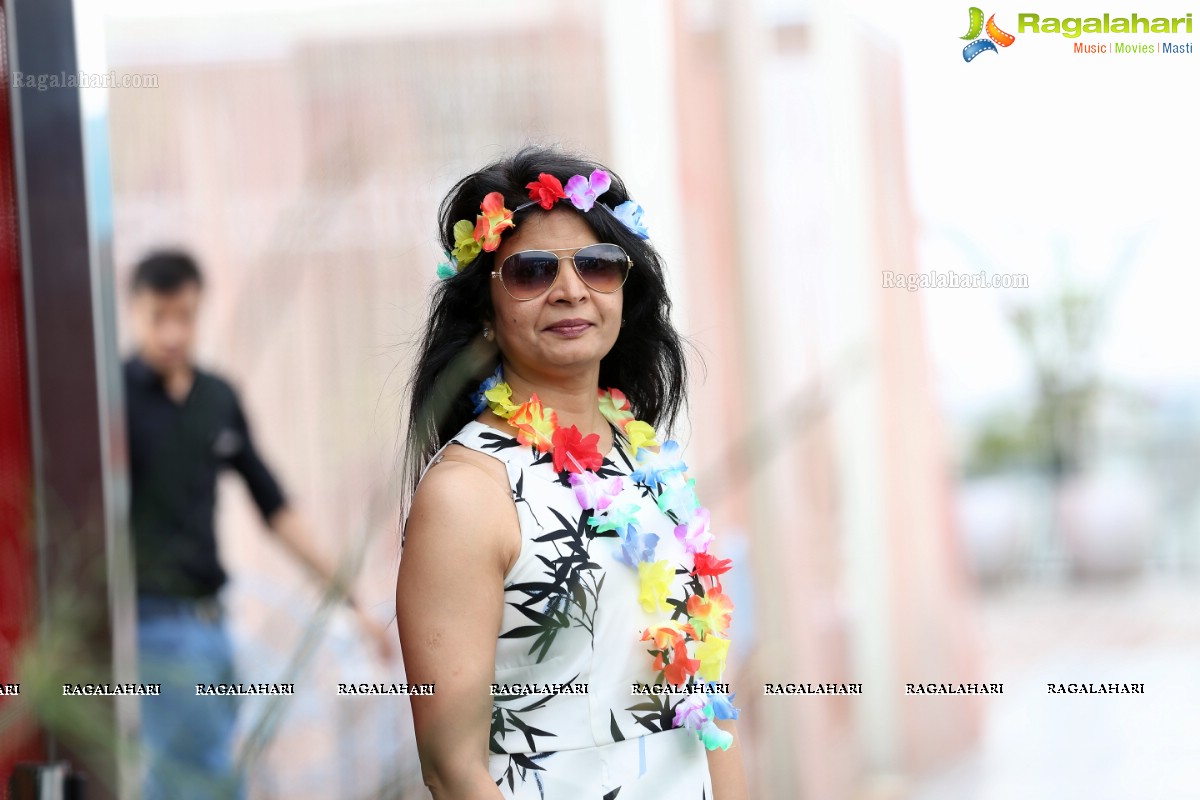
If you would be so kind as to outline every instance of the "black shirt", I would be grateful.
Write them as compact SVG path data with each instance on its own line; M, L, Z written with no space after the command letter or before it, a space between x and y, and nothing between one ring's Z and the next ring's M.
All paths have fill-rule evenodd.
M219 562L214 527L217 476L220 468L231 466L243 476L264 521L286 504L281 489L253 446L249 429L233 387L215 375L196 368L193 384L185 400L179 404L168 395L162 377L136 355L124 362L124 374L131 485L131 517L138 593L198 597L214 595L226 581L226 574Z

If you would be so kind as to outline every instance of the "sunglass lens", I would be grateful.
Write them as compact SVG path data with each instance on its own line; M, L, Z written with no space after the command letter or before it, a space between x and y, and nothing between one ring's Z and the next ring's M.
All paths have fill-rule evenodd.
M603 243L582 248L574 255L574 263L583 281L593 290L606 293L614 292L623 285L629 271L629 260L624 250L615 244Z
M504 263L501 270L501 278L505 286L514 297L523 298L532 298L544 292L553 282L557 274L559 260L554 253L538 251L524 251L509 257Z

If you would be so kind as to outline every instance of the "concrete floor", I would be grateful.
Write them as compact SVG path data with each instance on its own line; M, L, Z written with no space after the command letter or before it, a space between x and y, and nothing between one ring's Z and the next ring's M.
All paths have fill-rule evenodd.
M945 772L925 779L909 797L919 800L1200 800L1200 579L1155 578L1115 584L1052 588L1009 588L982 598L989 680L1004 680L1006 693L991 700L981 746ZM1144 683L1145 695L1052 695L1046 687L1048 683Z

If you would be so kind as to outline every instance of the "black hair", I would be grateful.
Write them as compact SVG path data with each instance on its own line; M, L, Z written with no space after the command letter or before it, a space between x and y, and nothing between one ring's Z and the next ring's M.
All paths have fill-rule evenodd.
M500 353L481 338L483 321L494 319L490 287L494 253L484 251L454 276L436 282L409 385L403 486L408 497L415 491L422 470L434 453L476 415L470 396L480 381L496 369ZM684 350L685 341L670 322L672 303L667 291L661 258L649 241L640 238L598 204L585 214L566 201L559 201L553 208L568 208L580 215L601 242L618 243L635 262L624 286L623 325L613 347L600 363L599 386L618 388L628 397L634 415L666 433L674 424L685 402L688 371ZM574 175L588 176L597 168L607 170L611 178L610 188L596 199L612 209L630 198L623 182L615 173L591 159L554 147L528 145L511 155L501 158L458 181L439 204L439 244L448 254L454 247L453 225L462 218L474 222L485 194L499 191L507 208L513 209L530 199L526 184L538 180L539 173L551 173L564 184ZM544 210L536 204L513 214L514 224Z
M198 287L203 287L203 276L194 258L182 250L170 250L162 249L147 254L135 267L130 284L131 291L136 293L144 288L159 294L171 294L192 282Z

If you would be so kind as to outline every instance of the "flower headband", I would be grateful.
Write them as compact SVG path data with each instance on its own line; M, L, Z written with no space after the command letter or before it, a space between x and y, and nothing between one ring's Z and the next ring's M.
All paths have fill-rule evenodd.
M491 192L484 197L480 207L481 211L473 224L469 219L458 220L453 227L454 246L452 251L446 253L447 260L438 264L437 275L443 279L452 277L468 265L483 251L492 252L498 249L503 231L516 228L512 218L515 213L536 204L547 210L551 209L556 202L567 199L579 210L589 212L595 204L603 207L635 235L642 239L648 239L648 232L641 222L643 210L635 201L627 200L612 209L597 199L609 189L611 182L610 174L602 169L595 169L588 178L578 174L569 179L565 186L552 173L539 173L538 180L526 184L530 199L512 210L505 208L503 195L499 192Z

